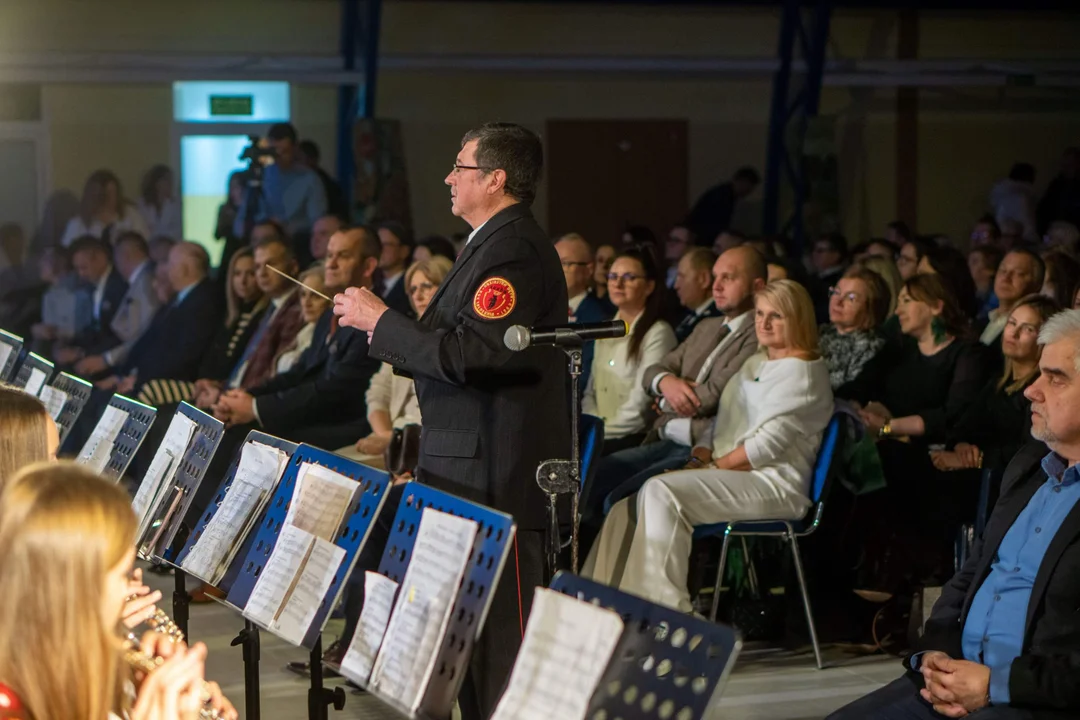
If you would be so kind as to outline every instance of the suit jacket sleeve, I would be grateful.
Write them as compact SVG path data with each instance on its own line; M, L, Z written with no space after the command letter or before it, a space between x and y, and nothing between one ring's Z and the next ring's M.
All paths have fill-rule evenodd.
M354 396L367 386L381 363L368 356L367 334L343 327L335 337L336 349L332 351L322 372L307 378L290 387L283 387L267 394L264 386L257 395L259 416L264 427L271 432L279 432L284 428L328 422L328 416L347 409L354 401Z
M704 383L696 388L696 393L701 403L696 417L708 417L716 414L720 398L726 385L742 366L757 350L758 343L752 322L739 337L733 338L731 343L717 358Z
M487 269L463 296L465 300L457 314L457 325L451 328L432 328L392 310L385 311L375 328L371 348L373 354L412 375L422 375L459 387L467 384L471 376L481 376L506 364L516 353L506 348L503 339L506 329L515 324L531 325L548 311L550 301L545 290L545 278L539 270L541 263L534 249L526 240L510 237L487 242L472 260L482 262ZM515 298L511 311L500 319L485 319L473 308L473 300L483 283L493 278L503 278L513 287Z
M149 350L145 362L137 368L140 383L157 378L185 380L195 380L204 354L212 342L219 326L220 320L214 297L216 291L204 280L204 285L191 292L200 294L190 298L191 304L179 308L168 316L172 326L163 328L162 336L170 339Z
M693 332L691 336L668 353L658 362L647 367L642 377L642 386L647 393L652 394L652 386L659 375L666 374L673 374L679 377L683 377L682 372L683 360L688 347L693 340Z

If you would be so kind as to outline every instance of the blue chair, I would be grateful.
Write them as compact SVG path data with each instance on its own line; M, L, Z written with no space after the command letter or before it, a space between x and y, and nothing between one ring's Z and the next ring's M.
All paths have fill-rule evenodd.
M811 500L815 503L802 520L769 520L745 521L697 526L694 531L694 539L723 535L723 541L709 619L715 622L730 540L731 536L769 536L780 537L789 540L817 665L820 670L823 666L800 554L796 538L808 536L816 530L820 523L824 508L824 501L834 474L832 466L841 437L842 425L845 417L844 413L835 413L826 428L811 478Z

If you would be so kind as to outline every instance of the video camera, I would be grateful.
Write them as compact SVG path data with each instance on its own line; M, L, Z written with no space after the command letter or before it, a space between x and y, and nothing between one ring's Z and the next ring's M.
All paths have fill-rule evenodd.
M242 161L248 161L248 167L246 171L249 178L257 180L261 178L263 169L276 159L276 153L259 135L249 135L249 145L243 149L238 159Z

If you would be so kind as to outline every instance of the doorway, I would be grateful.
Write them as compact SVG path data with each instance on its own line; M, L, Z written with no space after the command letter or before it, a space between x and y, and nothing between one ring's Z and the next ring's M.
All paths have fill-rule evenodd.
M548 227L553 236L574 232L580 233L595 247L602 244L617 244L626 227L639 224L650 228L661 244L672 226L682 220L688 209L688 120L548 120L546 127L548 178Z
M47 174L49 155L47 133L43 125L37 122L2 122L0 126L0 166L4 171L0 176L0 224L15 223L21 226L28 239L32 236L39 223L49 185Z

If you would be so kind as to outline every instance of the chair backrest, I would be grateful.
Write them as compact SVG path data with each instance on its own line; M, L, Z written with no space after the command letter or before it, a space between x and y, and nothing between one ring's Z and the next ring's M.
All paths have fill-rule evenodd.
M582 487L586 486L595 470L595 461L602 447L604 432L604 420L597 416L582 414L579 427L580 443L581 481Z
M822 440L814 466L811 481L811 499L815 504L820 502L824 496L830 479L832 475L832 465L839 443L844 415L840 413L835 413L830 420L824 432Z

